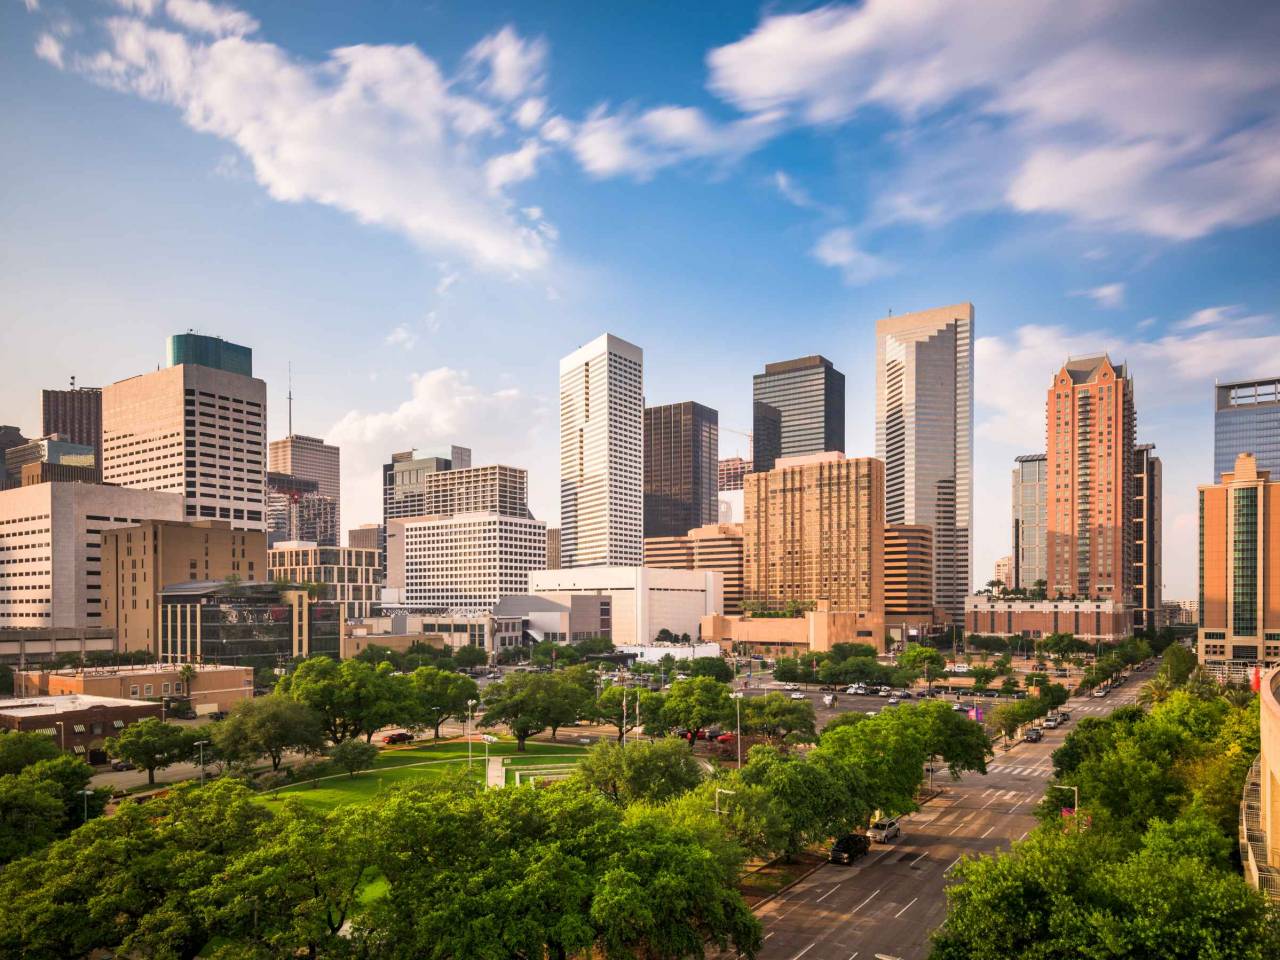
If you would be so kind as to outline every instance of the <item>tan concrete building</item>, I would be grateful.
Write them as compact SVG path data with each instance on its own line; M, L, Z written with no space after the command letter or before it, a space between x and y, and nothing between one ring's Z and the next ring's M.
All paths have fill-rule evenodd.
M1276 695L1280 683L1280 670L1272 669L1260 677L1260 754L1251 767L1245 783L1240 811L1239 845L1244 875L1249 884L1263 893L1274 903L1280 903L1280 698Z
M875 458L846 459L842 453L828 452L778 460L772 471L747 474L744 487L744 599L778 609L788 602L828 600L833 611L863 613L882 623L884 607L884 466Z
M735 653L740 656L759 655L772 658L827 651L835 644L845 642L872 644L880 654L886 651L884 623L868 613L832 611L828 602L819 600L815 610L806 611L796 617L709 616L703 618L700 629L702 640L718 643L724 653Z
M1133 634L1133 610L1131 606L1108 599L1082 600L1024 600L983 594L971 595L966 601L965 629L967 633L1007 637L1026 637L1035 639L1059 633L1071 634L1084 641L1117 642Z
M1248 677L1256 664L1265 667L1280 665L1280 482L1273 481L1269 471L1259 469L1253 454L1240 454L1232 472L1222 474L1220 483L1200 486L1200 542L1198 655L1200 663L1220 677L1239 680Z
M152 519L181 520L183 505L180 495L93 484L55 482L0 491L0 628L96 628L104 626L103 599L107 589L101 555L103 531Z
M884 619L887 628L897 633L901 641L927 632L935 621L935 610L933 598L933 548L932 529L925 525L890 524L885 527L884 542Z
M341 485L340 478L340 449L318 438L301 435L291 434L285 438L269 442L268 471L317 482L319 494L332 499L338 505L333 528L336 536L340 536L341 527L340 518ZM332 545L338 545L336 538Z
M368 617L381 594L382 575L377 549L359 549L322 546L306 541L285 541L277 544L267 552L271 579L299 584L318 583L324 587L321 599L341 604L347 620Z
M997 559L994 565L993 574L993 579L1001 584L1004 588L1013 588L1013 568L1014 564L1012 555L1007 555Z
M233 530L229 522L208 520L191 523L165 520L147 520L133 526L107 531L102 535L102 624L116 631L117 649L123 651L146 650L156 652L160 612L159 595L165 587L183 582L237 579L244 582L269 580L269 566L265 532Z
M726 616L742 614L743 564L743 529L741 524L710 524L690 530L687 535L671 537L651 537L645 539L645 566L652 568L695 570L714 570L723 573L723 611Z
M253 668L245 666L190 664L193 673L188 681L181 666L174 664L139 665L98 667L78 670L27 671L14 679L25 696L85 695L136 700L150 700L172 697L188 699L197 714L230 710L236 703L254 696Z
M1106 355L1070 359L1054 376L1047 394L1047 465L1048 499L1046 576L1049 596L1099 597L1127 604L1132 602L1134 575L1134 450L1136 422L1132 383L1125 365L1113 365Z

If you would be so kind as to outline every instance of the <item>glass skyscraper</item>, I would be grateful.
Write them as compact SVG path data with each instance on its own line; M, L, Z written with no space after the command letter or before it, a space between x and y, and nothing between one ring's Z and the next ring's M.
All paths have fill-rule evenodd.
M829 451L843 452L845 444L845 377L824 357L815 355L766 365L764 372L753 377L753 470L758 473L772 469L776 459Z
M718 411L697 403L688 401L644 409L644 537L684 536L691 530L718 521Z
M1223 473L1233 471L1238 454L1249 453L1254 455L1258 469L1270 471L1273 476L1280 476L1280 376L1261 379L1217 384L1215 388L1215 449L1213 482L1217 482Z

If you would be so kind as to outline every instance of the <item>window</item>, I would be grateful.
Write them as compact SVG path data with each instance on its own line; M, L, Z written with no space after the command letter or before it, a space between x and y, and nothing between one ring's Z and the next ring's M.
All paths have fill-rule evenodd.
M181 681L175 681L173 685L173 689L175 694L181 694L183 691L183 685Z
M170 683L165 681L162 685L162 694L167 695L170 693Z
M139 694L139 686L136 684L132 684L129 691L131 698L136 698Z
M144 696L152 696L154 692L154 688L153 684L145 684L144 691Z

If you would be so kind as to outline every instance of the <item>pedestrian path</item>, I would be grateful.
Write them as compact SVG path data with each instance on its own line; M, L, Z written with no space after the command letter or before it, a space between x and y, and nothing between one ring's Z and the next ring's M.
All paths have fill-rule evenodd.
M988 765L987 773L999 773L1003 772L1016 775L1046 778L1051 775L1051 767L1043 762L1038 764L1026 765L1019 765L1007 763Z

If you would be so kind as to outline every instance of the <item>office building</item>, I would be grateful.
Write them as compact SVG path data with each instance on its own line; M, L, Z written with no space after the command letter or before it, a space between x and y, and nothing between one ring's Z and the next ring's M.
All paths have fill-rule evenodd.
M1232 471L1239 453L1252 453L1259 469L1280 477L1280 376L1215 384L1215 432L1214 481L1224 473Z
M102 557L102 533L114 527L138 524L148 520L182 520L183 510L181 495L84 483L45 483L0 492L0 627L59 629L99 628L105 626L102 606L105 587Z
M269 565L265 533L232 529L228 521L202 521L144 520L134 525L109 530L102 533L102 625L115 631L119 651L154 651L159 631L159 595L165 587L185 581L227 581L252 582L269 580Z
M815 609L806 610L793 617L767 617L710 615L703 618L700 625L702 641L716 644L722 653L739 657L758 656L766 658L795 657L812 652L827 652L838 643L858 643L872 646L880 655L889 651L885 632L877 620L862 612L832 610L829 600L816 601Z
M719 571L723 577L723 614L728 615L742 614L743 550L743 530L741 525L713 523L692 529L682 536L646 538L644 543L645 555L644 566L654 568Z
M1061 600L1033 600L995 596L982 593L972 595L966 599L965 629L967 634L1038 639L1060 633L1067 633L1087 642L1117 643L1133 634L1133 610L1128 604L1109 599Z
M338 547L341 528L340 507L341 494L340 471L340 451L337 446L329 445L320 439L302 435L292 434L284 438L270 442L268 468L270 472L316 482L319 494L331 499L335 505L335 519L332 537L316 540L321 545Z
M56 435L67 442L93 447L95 464L100 469L102 460L102 420L101 389L94 387L73 387L67 390L52 390L46 389L42 391L42 436Z
M561 519L561 551L563 567L606 566L637 566L642 563L644 526L644 452L643 351L639 347L606 333L560 360Z
M306 590L282 588L272 583L229 583L225 581L190 581L167 586L161 592L160 632L156 658L162 663L203 663L279 667L296 658L323 655L339 657L345 624L340 605L311 599Z
M348 531L348 547L360 549L377 549L381 536L381 524L363 524Z
M370 617L375 603L381 598L382 574L377 549L343 548L318 544L313 541L284 541L273 545L267 554L271 580L295 584L316 584L321 587L315 598L340 605L346 620Z
M0 454L15 446L19 446L28 442L27 438L23 436L19 428L11 425L0 425Z
M777 459L830 451L843 451L845 443L845 377L823 356L809 356L791 360L767 364L764 372L753 376L753 470L760 471L770 470Z
M1199 600L1182 600L1170 601L1166 600L1163 605L1164 609L1164 615L1163 622L1168 625L1191 626L1197 626L1199 622Z
M971 587L973 367L972 363L973 305L966 303L880 319L876 325L876 455L885 465L885 518L891 524L929 525L934 531L934 600L957 622L964 616L964 599Z
M745 474L751 471L751 462L739 457L733 457L719 460L717 468L717 488L719 492L741 490Z
M496 617L503 623L519 622L522 643L531 644L544 642L574 643L597 638L612 639L612 617L611 596L605 595L572 594L564 603L529 594L504 597L493 611Z
M716 571L655 569L640 567L602 567L537 571L529 573L527 593L571 607L574 596L605 597L610 601L611 637L615 646L643 645L655 642L663 629L678 637L687 634L697 640L701 618L722 612L723 577Z
M1001 588L1008 589L1012 589L1012 577L1013 559L1011 555L1007 555L997 559L994 565L993 576L993 580L999 584Z
M163 712L162 703L110 697L83 695L27 697L0 702L0 731L37 733L48 735L63 751L80 757L91 764L105 764L108 759L105 749L106 738L119 736L128 726L147 718L160 718Z
M435 457L415 458L411 452L393 454L391 462L383 466L383 494L384 522L396 518L479 512L494 512L507 516L530 517L527 499L527 473L524 469L500 465L471 467L467 450L467 466L456 466L454 459Z
M1047 395L1047 469L1049 489L1046 572L1049 596L1107 598L1129 605L1133 595L1134 555L1134 442L1136 422L1132 383L1125 365L1113 365L1106 355L1072 358L1055 375Z
M37 466L34 471L24 469L32 465L63 466L77 468L73 473L65 473L63 479L85 482L97 482L98 478L94 446L68 442L56 434L11 447L3 452L7 478L6 486L10 488L24 486L24 470L27 477L34 478L55 475ZM36 478L33 482L42 482Z
M1160 458L1154 455L1154 445L1141 443L1134 448L1134 576L1134 628L1154 633L1162 627L1162 463Z
M1273 669L1259 677L1258 689L1260 704L1259 734L1260 750L1246 777L1240 811L1238 838L1240 857L1246 882L1266 896L1273 906L1280 903L1280 698L1276 695L1280 684L1280 671Z
M266 529L266 383L251 376L250 350L223 341L190 334L170 338L169 351L178 364L109 385L102 392L103 440L102 481L127 487L176 493L184 497L183 518L228 520L236 529ZM215 366L195 362L201 358L223 365Z
M493 511L390 519L387 534L387 587L400 593L404 605L412 609L431 609L470 614L488 613L503 596L525 593L530 572L546 570L546 524L528 517L509 516Z
M23 696L72 696L113 697L131 700L181 699L188 702L197 715L229 711L238 703L254 696L253 668L245 666L195 664L188 681L177 664L146 664L142 665L117 665L50 671L27 671L15 677L15 689L24 690Z
M886 525L884 536L884 621L890 629L901 628L899 639L907 639L932 625L934 620L933 581L932 529L925 525Z
M744 599L776 610L793 601L805 602L830 601L831 610L859 612L877 622L873 629L882 627L884 604L884 469L880 461L872 458L846 459L842 453L832 452L778 460L773 470L748 474L744 488Z
M1247 679L1255 666L1268 667L1280 665L1280 482L1273 481L1269 471L1259 469L1253 454L1241 453L1231 471L1223 473L1219 483L1199 486L1200 524L1198 657L1201 664L1220 678L1239 681Z
M718 516L718 412L695 402L683 402L644 409L644 534L645 538L683 535L693 528L717 522Z
M306 540L325 546L336 546L339 539L339 505L337 500L320 492L318 481L281 473L267 472L267 523L268 545L273 546L280 542Z
M1032 592L1039 581L1047 581L1047 545L1048 485L1047 457L1044 453L1016 457L1012 478L1012 581L1008 586Z
M56 628L25 627L0 627L0 663L20 670L35 664L47 663L63 656L76 656L84 660L92 655L109 656L117 650L114 631L100 627ZM16 690L19 696L23 695L22 690Z
M562 566L561 557L561 544L560 527L547 527L547 558L546 563L547 569L558 569Z

